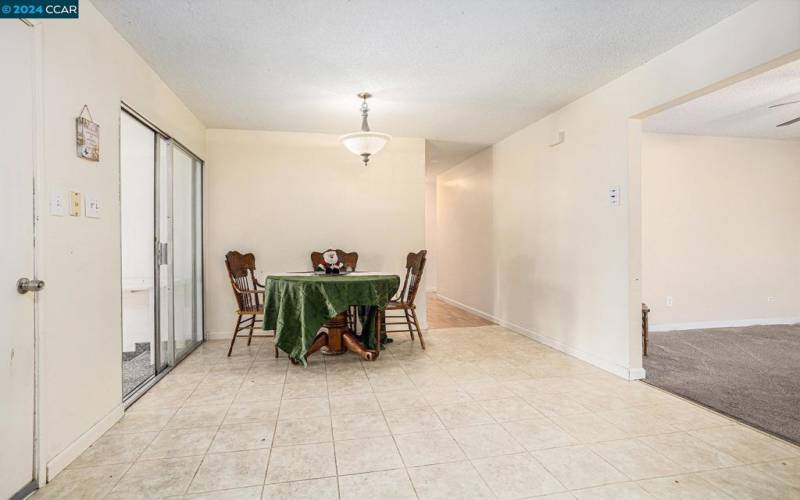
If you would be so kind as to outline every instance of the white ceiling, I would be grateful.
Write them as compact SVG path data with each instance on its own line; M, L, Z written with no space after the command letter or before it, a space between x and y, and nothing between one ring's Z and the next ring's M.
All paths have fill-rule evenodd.
M648 132L681 134L800 140L800 122L782 127L775 126L800 116L800 103L769 109L771 105L800 99L800 60L790 63L666 110L645 120L642 128Z
M282 0L92 0L98 8L208 127L345 133L359 128L357 92L365 89L374 93L370 122L373 129L399 136L412 136L453 143L475 151L502 138L643 63L750 4L754 0Z

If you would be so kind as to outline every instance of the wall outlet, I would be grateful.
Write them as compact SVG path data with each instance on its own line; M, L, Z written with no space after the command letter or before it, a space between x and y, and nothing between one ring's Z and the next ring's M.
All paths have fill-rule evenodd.
M673 305L673 297L671 296L667 296L666 299L666 306L668 307L672 307Z
M76 217L81 215L81 194L78 192L69 192L69 215Z
M776 297L772 296L768 296L770 297L767 297L767 301L771 303L777 302L776 301Z

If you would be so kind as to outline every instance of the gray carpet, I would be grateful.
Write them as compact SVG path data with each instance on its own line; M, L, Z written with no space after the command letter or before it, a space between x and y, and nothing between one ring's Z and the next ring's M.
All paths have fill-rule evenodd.
M695 401L763 430L800 444L800 325L777 325L664 332L651 332L648 356L644 358L646 382Z

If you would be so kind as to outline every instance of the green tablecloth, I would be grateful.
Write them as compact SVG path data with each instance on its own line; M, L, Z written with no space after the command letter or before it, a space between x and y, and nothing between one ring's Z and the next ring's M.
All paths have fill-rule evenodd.
M325 322L344 311L351 305L374 306L383 309L399 287L400 279L397 275L365 275L351 274L342 276L328 276L310 275L268 276L265 285L266 292L265 297L263 329L275 331L276 345L294 359L305 363L305 357L319 330ZM369 339L368 344L374 344L374 339Z

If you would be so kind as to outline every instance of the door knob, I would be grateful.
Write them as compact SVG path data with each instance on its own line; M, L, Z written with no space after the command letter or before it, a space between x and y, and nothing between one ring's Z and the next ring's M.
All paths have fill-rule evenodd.
M45 282L41 280L24 278L20 278L17 282L16 286L18 293L23 294L30 292L38 292L42 290L45 286Z

